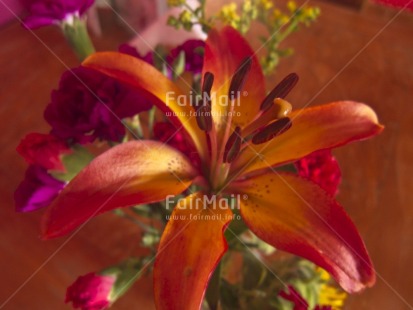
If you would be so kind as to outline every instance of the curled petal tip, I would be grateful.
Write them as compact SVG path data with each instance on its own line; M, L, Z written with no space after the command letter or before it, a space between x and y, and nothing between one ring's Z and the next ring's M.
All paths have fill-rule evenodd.
M281 173L266 173L233 185L232 189L241 194L247 194L248 199L241 201L241 214L246 224L258 237L277 248L305 258L320 266L332 275L344 290L350 293L359 292L375 283L375 273L374 268L365 246L356 228L342 207L330 196L315 184L293 174ZM258 188L268 187L268 192L261 193Z

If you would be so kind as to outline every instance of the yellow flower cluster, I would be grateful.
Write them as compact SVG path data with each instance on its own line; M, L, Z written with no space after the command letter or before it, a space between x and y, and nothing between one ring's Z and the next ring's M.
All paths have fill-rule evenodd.
M297 9L297 3L296 5L295 1L288 1L287 5L287 9L292 13L294 13Z
M230 3L230 4L223 6L219 14L219 19L226 24L230 25L235 28L238 28L240 20L241 19L237 12L237 4L235 3Z
M290 23L296 24L301 23L307 26L311 25L311 22L315 21L320 14L320 9L317 7L312 7L306 6L298 7L295 1L289 1L287 4L288 13L283 13L280 9L276 8L272 10L268 17L269 24L274 26L275 28L284 26Z
M179 14L178 18L177 18L173 16L169 16L168 21L167 20L168 25L175 27L177 29L181 28L181 27L188 31L192 29L194 16L191 12L187 10L184 10Z
M288 1L287 5L287 9L288 9L290 13L296 15L298 20L299 21L307 25L311 22L315 20L320 14L320 9L317 7L307 7L309 6L298 7L295 1ZM282 17L285 19L285 16Z
M274 5L271 0L244 0L239 10L238 9L238 5L235 3L231 3L226 5L222 7L218 15L218 19L222 21L225 24L230 25L238 30L242 33L246 33L249 29L252 21L267 14L267 11L273 7Z
M190 31L194 25L200 25L203 31L207 33L219 21L226 25L230 25L244 35L249 31L253 22L257 22L263 25L266 29L268 35L260 38L261 42L265 42L266 54L260 60L265 75L271 73L278 63L280 58L288 56L292 54L292 49L281 49L279 44L292 33L298 30L301 24L308 26L317 19L320 13L319 8L304 5L298 6L296 2L292 0L288 1L284 10L281 10L275 6L273 0L245 0L238 4L234 2L224 5L219 12L212 16L207 17L205 8L206 0L198 0L199 6L193 9L187 6L178 16L169 16L167 23L177 29L184 29ZM186 4L186 0L167 0L169 7L182 7Z
M320 14L320 9L317 7L307 7L303 9L303 15L307 18L311 20L315 20Z
M345 300L347 296L345 292L334 286L330 284L331 278L329 274L324 270L320 268L317 268L317 272L319 273L320 278L323 282L320 287L319 291L319 295L318 304L325 306L331 306L333 310L338 310L342 309Z
M272 8L273 6L273 2L270 0L259 0L258 2L258 6L265 10L268 10Z
M286 24L289 22L290 18L288 15L284 14L278 9L274 9L272 12L272 14L270 17L271 22L273 23L277 23L281 26Z
M169 7L178 7L184 5L186 2L186 0L167 0L167 3Z
M187 24L185 23L190 23L192 18L192 14L189 11L185 10L184 11L183 10L179 16L179 19L182 23Z
M251 0L245 0L243 4L243 11L247 12L251 12L254 8Z

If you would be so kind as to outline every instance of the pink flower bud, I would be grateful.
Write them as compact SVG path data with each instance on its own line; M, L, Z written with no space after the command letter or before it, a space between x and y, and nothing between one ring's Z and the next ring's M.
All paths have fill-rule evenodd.
M67 289L65 302L67 303L72 302L74 308L79 308L83 310L101 310L106 309L110 306L111 302L110 296L117 276L111 275L104 276L93 273L88 273L88 274L81 276Z

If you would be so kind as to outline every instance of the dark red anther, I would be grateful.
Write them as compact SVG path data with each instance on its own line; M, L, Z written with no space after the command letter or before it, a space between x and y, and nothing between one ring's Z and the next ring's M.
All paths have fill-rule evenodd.
M212 129L213 122L211 112L211 91L214 79L214 75L209 72L205 72L204 76L202 88L202 96L195 104L196 120L198 125L201 130L208 132Z
M204 75L202 89L202 96L206 96L207 94L208 98L209 98L211 94L211 90L213 85L214 80L214 76L212 73L208 72L207 71Z
M230 100L233 100L238 98L239 94L243 87L247 78L247 75L250 70L252 65L252 61L251 57L244 58L240 65L235 72L232 78L228 94Z
M234 131L229 138L225 146L225 148L223 158L224 163L230 163L236 158L240 151L241 147L242 139L241 134L241 130L239 126L237 126Z
M264 143L283 133L289 129L292 125L290 118L286 117L277 120L263 128L258 133L254 135L252 139L252 143L256 145Z
M196 119L198 125L200 129L207 132L211 131L212 127L212 121L213 123L211 112L211 106L201 100L201 103L195 107Z
M292 73L288 75L277 85L275 87L266 97L261 104L260 109L263 111L265 111L271 107L275 98L280 98L284 99L292 89L297 83L299 78L297 74L296 73Z

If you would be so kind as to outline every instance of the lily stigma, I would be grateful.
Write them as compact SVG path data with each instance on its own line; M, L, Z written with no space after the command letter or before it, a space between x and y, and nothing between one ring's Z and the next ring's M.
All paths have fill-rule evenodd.
M312 182L295 174L275 170L280 166L291 163L318 150L329 149L376 135L383 129L372 109L362 103L343 101L293 111L291 105L284 99L297 82L298 76L291 73L266 95L263 73L252 49L237 31L228 26L219 30L211 29L205 47L201 99L195 101L195 106L179 104L176 98L187 95L180 87L147 63L130 56L113 52L96 53L85 60L83 66L96 70L144 92L183 135L193 150L190 156L166 144L150 140L138 140L119 144L97 157L74 178L62 191L46 212L43 223L43 238L51 238L64 235L78 228L94 216L113 209L163 201L167 196L187 193L190 185L196 185L199 189L178 202L163 232L154 264L154 292L157 309L199 309L210 277L228 247L224 234L229 224L232 213L231 208L216 208L208 198L202 208L192 208L193 203L206 196L211 197L225 205L225 196L242 195L237 207L246 225L258 237L276 248L306 258L329 272L347 293L358 292L375 283L375 272L364 244L356 228L344 210L331 195ZM228 98L229 104L217 104L214 98ZM203 215L209 220L190 220Z

